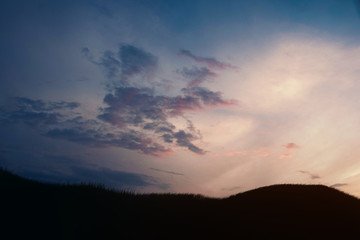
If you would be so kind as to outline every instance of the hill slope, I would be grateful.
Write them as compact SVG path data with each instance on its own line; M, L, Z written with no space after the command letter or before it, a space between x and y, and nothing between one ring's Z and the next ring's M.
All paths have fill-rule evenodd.
M320 185L274 185L253 190L222 199L215 199L203 197L199 195L181 194L157 194L137 195L129 193L110 191L100 187L87 185L77 186L72 186L45 184L21 178L6 171L0 170L1 218L5 223L2 227L1 234L13 236L7 239L144 239L231 239L261 239L273 237L280 238L302 238L306 239L332 237L339 237L343 238L358 233L360 224L360 200L356 198L331 188Z

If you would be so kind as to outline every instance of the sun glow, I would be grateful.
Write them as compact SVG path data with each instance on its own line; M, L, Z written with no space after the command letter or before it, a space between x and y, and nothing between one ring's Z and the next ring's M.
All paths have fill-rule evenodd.
M286 99L295 99L301 97L303 92L305 88L304 84L300 81L294 78L289 78L285 80L278 83L273 86L272 91L274 95L276 95L281 98Z

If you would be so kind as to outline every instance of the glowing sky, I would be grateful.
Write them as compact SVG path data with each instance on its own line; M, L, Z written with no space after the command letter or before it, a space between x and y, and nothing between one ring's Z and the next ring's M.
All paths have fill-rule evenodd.
M23 176L49 182L98 182L110 187L130 189L139 192L189 192L222 197L265 185L284 183L325 184L360 197L360 19L356 1L256 1L160 1L16 1L2 1L0 8L1 37L0 42L0 165Z

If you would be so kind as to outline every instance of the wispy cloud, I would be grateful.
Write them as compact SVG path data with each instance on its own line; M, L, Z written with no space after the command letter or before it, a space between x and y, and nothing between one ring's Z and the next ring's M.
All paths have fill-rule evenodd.
M310 178L314 180L315 179L320 179L321 178L318 174L314 174L310 172L301 170L299 172L303 174L305 174L309 176Z
M333 187L334 188L346 186L349 184L346 183L338 183L331 185L328 187Z
M45 136L58 139L62 139L82 144L90 147L99 148L115 147L119 147L131 150L135 150L148 155L159 156L173 152L172 150L160 144L138 131L133 130L129 130L125 132L119 132L109 133L109 131L104 132L93 130L96 128L89 129L83 128L80 126L74 126L73 128L69 128L61 129L57 128L49 130L45 135Z
M197 56L192 53L191 51L182 49L179 51L179 55L182 56L187 57L195 61L195 62L202 63L206 64L209 68L214 69L222 70L229 69L235 69L239 68L228 63L221 62L214 58L204 57Z
M187 88L190 88L197 87L203 83L203 82L207 81L212 78L214 78L218 76L217 74L211 71L207 68L206 67L200 68L195 67L191 68L186 68L186 67L179 71L178 71L182 76L190 80L187 85Z
M294 155L290 153L284 153L280 155L279 158L279 159L290 158Z
M184 174L176 172L164 170L159 169L155 168L148 168L151 170L155 171L169 174L173 175L184 176Z
M225 187L220 190L224 191L233 191L241 189L241 186L234 186L232 187L226 187L228 188Z

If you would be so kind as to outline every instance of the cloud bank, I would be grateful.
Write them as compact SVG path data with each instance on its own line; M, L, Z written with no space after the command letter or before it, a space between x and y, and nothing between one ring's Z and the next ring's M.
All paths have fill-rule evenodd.
M193 143L201 138L201 134L186 116L187 112L205 111L235 105L236 101L224 99L220 91L214 92L200 85L210 78L218 76L206 68L183 68L181 74L190 81L185 88L179 89L178 94L174 95L158 94L156 88L160 83L157 74L159 61L157 56L133 45L121 44L117 52L107 50L97 58L87 47L82 48L81 52L88 61L102 69L108 82L107 87L108 92L103 99L104 107L99 108L96 118L92 119L85 118L81 113L80 104L76 102L35 100L21 97L15 97L11 108L1 110L1 116L0 120L2 124L12 124L23 123L39 131L43 136L77 143L94 148L118 147L136 151L148 155L159 156L172 153L174 146L184 148L196 154L205 154L206 150ZM211 63L211 67L226 68L230 66L214 59L198 58ZM171 120L175 118L182 118L186 122L187 128L178 128Z

